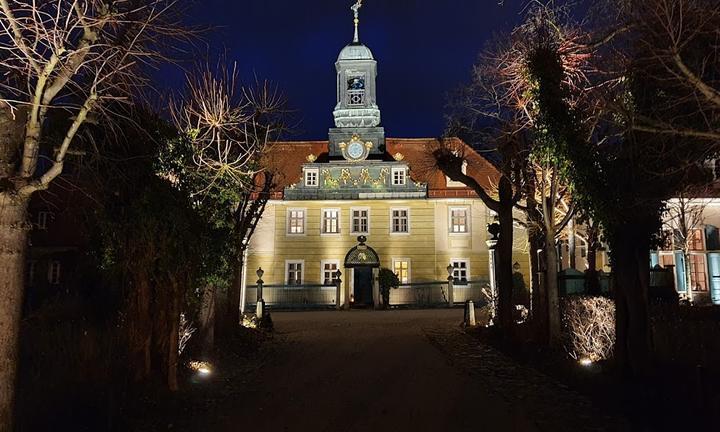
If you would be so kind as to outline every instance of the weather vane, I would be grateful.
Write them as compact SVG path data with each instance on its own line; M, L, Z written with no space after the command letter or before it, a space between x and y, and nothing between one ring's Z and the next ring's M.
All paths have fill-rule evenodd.
M357 0L357 1L351 8L354 14L354 20L355 30L353 43L358 43L359 41L358 27L359 23L359 10L362 6L362 1L364 0Z

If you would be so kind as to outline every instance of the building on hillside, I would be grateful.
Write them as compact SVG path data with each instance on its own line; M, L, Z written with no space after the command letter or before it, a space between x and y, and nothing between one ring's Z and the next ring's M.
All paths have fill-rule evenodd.
M439 142L434 139L386 138L376 97L377 63L370 49L358 41L357 22L354 41L342 49L337 60L337 104L334 111L335 127L330 129L327 141L277 143L274 147L269 169L280 174L277 187L252 238L248 253L244 297L249 304L256 301L256 269L262 268L265 287L263 298L271 305L283 294L290 303L316 303L324 301L330 304L378 305L377 269L384 266L395 272L406 289L392 290L391 304L411 303L424 286L428 296L441 298L447 295L440 283L447 282L449 270L457 283L454 300L479 299L481 290L489 280L487 226L494 217L474 192L463 184L452 182L439 172L426 168L430 152ZM496 168L479 154L467 148L465 170L487 187L491 187L498 174ZM338 300L333 286L336 270L341 270L343 285ZM517 254L527 282L528 257L518 248ZM453 146L465 146L460 140L453 138ZM308 298L320 296L320 301Z

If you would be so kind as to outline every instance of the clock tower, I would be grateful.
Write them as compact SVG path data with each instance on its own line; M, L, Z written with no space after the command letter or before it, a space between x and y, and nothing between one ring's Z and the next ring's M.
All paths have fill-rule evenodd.
M329 156L334 157L342 157L351 162L364 160L371 155L379 155L383 153L385 142L384 128L380 127L381 116L376 97L377 63L370 49L359 41L359 10L363 3L359 1L353 6L355 30L353 41L341 51L335 65L337 74L337 104L333 112L335 127L329 130Z

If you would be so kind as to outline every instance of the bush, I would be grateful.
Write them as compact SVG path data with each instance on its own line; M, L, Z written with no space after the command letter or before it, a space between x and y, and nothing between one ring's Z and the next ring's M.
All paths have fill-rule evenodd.
M568 297L564 299L562 304L563 336L565 348L574 359L587 359L591 361L607 360L612 357L615 338L615 306L612 300L602 297Z
M400 282L398 276L391 270L387 268L381 268L378 276L380 292L382 297L383 303L383 307L385 308L389 307L389 300L390 288L399 288Z

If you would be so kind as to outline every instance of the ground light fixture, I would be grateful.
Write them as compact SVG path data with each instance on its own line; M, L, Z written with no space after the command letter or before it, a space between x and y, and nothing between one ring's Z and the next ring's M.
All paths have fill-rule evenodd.
M210 363L205 361L191 361L189 364L190 369L191 369L201 376L209 376L212 372L212 368Z
M593 362L591 359L587 358L583 358L579 360L579 363L583 366L589 366L593 364Z

